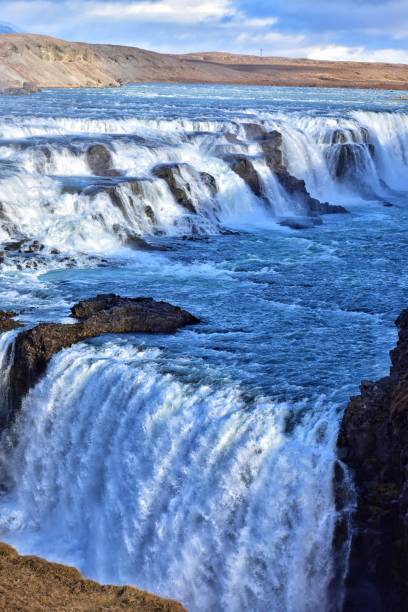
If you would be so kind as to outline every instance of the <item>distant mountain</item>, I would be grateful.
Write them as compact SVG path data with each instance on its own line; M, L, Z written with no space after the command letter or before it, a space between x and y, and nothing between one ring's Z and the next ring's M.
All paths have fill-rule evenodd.
M0 35L3 34L8 34L19 33L19 30L13 25L8 23L0 22Z

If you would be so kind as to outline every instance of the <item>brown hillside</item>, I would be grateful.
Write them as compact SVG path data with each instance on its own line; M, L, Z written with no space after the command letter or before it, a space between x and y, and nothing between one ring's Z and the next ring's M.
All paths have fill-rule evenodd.
M68 42L45 36L13 34L0 36L0 87L21 87L24 82L31 82L40 87L94 87L114 86L132 82L173 82L206 83L336 87L355 87L393 89L408 89L408 65L348 62L327 62L311 60L250 56L221 53L199 53L187 55L167 55L130 47Z

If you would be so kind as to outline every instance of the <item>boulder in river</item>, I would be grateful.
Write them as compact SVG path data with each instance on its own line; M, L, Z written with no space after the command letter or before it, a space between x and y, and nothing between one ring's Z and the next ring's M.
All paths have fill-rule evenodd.
M94 144L87 149L86 156L87 162L93 174L97 176L105 176L109 177L118 176L122 173L113 168L113 161L111 152L104 144Z
M399 337L397 346L391 353L392 365L388 376L376 382L364 381L361 386L361 394L351 399L347 407L342 421L337 444L339 460L350 470L356 491L356 507L352 517L352 536L344 607L344 611L373 612L405 612L408 608L408 354L408 310L404 310L398 319ZM341 476L343 471L339 462L336 481L338 510L342 509L344 495Z
M188 312L170 304L148 298L137 298L121 297L114 294L106 294L78 303L72 307L71 315L79 321L73 324L51 323L42 323L20 333L15 340L14 349L14 358L10 373L10 397L11 413L8 418L12 419L19 408L22 399L45 371L48 363L52 356L59 351L81 341L104 334L142 333L172 333L184 326L199 323L198 319Z

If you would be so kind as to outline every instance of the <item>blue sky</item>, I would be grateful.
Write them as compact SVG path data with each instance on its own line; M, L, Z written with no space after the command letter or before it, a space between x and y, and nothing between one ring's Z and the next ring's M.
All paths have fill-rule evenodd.
M408 63L408 0L102 0L0 0L0 21L11 22L26 31L51 35L65 39L130 45L159 51L181 53L193 51L218 50L257 54L262 46L264 54L322 59L385 61Z

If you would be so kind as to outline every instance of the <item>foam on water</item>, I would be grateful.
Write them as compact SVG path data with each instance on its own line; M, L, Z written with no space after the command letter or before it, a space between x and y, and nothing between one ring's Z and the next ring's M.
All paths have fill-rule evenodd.
M337 430L342 407L363 377L377 378L387 371L386 353L396 339L392 319L406 303L408 254L406 247L407 199L408 116L390 92L333 91L162 85L143 85L108 91L46 91L23 100L0 97L0 239L5 249L0 276L4 307L22 310L22 322L67 321L71 304L98 293L148 295L182 305L201 318L201 325L174 335L100 339L62 351L53 358L44 377L24 400L20 419L1 436L0 535L20 549L77 566L86 574L102 581L133 584L181 600L191 610L306 612L336 609L342 597L330 598L333 574L332 539L336 517L332 481ZM347 205L351 215L333 215L321 225L296 232L276 225L284 218L304 216L303 203L290 197L265 162L260 141L249 137L253 124L282 133L284 163L318 200ZM261 198L227 164L225 154L249 155L264 190ZM119 176L94 176L86 153L93 143L107 148ZM179 164L175 187L185 189L196 212L190 211L153 169L159 164ZM0 335L0 392L6 398L14 334ZM145 253L128 248L135 236L169 248L166 253ZM8 247L8 243L21 244L22 254ZM242 234L225 232L228 227L239 228ZM215 178L217 193L205 173Z
M18 426L19 443L10 453L3 453L2 461L12 493L1 503L0 529L4 537L24 551L35 551L53 559L75 564L86 574L103 581L130 582L165 595L177 597L191 610L272 610L290 612L326 609L327 587L331 577L331 543L335 519L329 464L333 462L337 425L332 408L322 410L323 398L302 415L305 406L289 407L264 398L247 399L237 386L215 387L187 384L157 370L157 350L142 351L109 342L99 349L80 344L55 356L46 376L25 400L22 419ZM289 417L295 419L290 436L286 432Z

